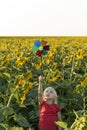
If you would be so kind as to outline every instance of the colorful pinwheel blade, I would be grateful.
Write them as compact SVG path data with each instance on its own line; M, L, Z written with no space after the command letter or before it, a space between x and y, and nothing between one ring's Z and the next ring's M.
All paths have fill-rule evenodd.
M47 45L48 46L44 46L43 49L48 51L49 50L49 46Z
M37 52L38 51L38 47L34 45L33 48L33 52Z
M43 50L43 46L40 46L39 49L40 50L42 51Z
M42 54L45 55L47 54L47 51L46 50L42 50Z
M41 56L42 54L42 53L39 49L36 53L37 56Z
M40 47L41 42L38 40L37 39L34 43L34 44L36 47Z
M41 43L42 46L46 46L47 42L47 41L42 40Z

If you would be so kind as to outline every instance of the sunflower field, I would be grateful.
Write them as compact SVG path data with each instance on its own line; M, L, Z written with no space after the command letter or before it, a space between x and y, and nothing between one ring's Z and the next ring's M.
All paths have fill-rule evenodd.
M62 37L0 37L0 130L38 130L38 126L39 110L37 93L38 85L38 78L40 74L43 74L44 78L43 85L43 89L44 89L49 86L50 86L54 87L58 95L58 104L59 104L61 108L62 120L68 124L67 129L76 130L87 130L87 37L66 37L60 36ZM35 52L35 49L33 52L33 48L34 42L37 40L42 41L46 41L49 46L49 48L48 52L43 54L42 56L38 56Z

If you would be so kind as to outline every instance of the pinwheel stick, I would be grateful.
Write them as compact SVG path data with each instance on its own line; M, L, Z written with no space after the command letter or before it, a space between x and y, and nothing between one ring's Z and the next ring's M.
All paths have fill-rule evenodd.
M42 62L41 67L41 75L43 75L43 57L41 55L41 64Z

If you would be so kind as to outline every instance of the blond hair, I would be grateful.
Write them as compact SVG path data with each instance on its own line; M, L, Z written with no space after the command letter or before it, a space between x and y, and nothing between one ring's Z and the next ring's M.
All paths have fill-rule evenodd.
M53 92L54 96L54 104L57 104L57 94L54 88L50 87L48 87L44 90L43 95L43 99L46 92L46 90L51 90Z

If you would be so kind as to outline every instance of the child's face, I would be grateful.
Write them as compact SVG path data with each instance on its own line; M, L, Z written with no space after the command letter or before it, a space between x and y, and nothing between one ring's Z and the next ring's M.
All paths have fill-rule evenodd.
M50 89L46 89L45 92L44 96L48 99L54 99L54 94L52 90Z

